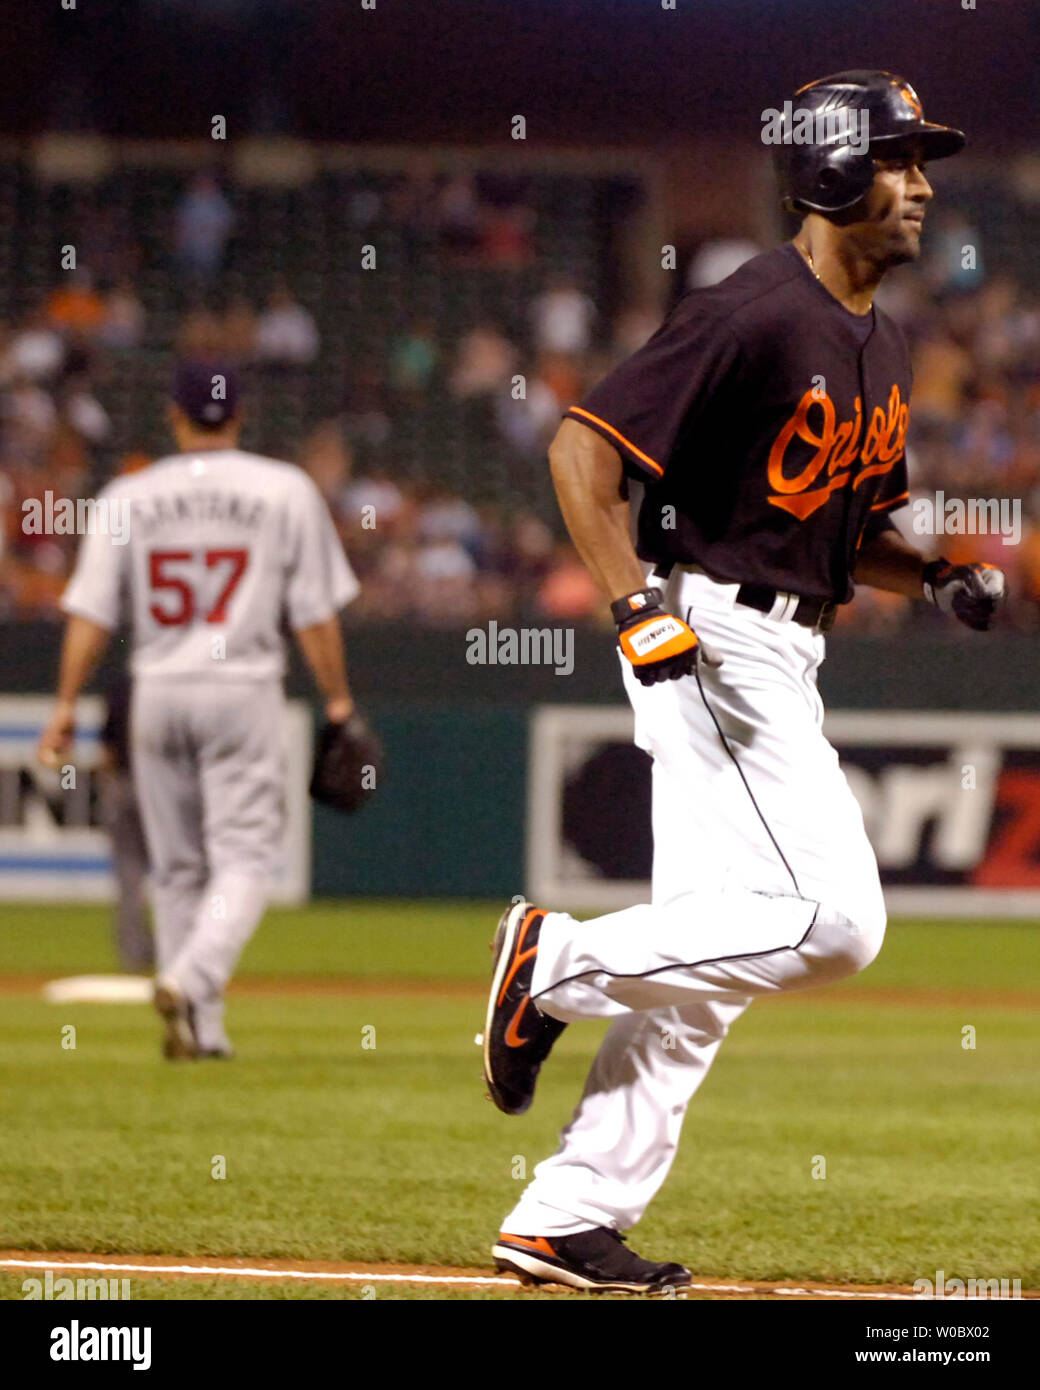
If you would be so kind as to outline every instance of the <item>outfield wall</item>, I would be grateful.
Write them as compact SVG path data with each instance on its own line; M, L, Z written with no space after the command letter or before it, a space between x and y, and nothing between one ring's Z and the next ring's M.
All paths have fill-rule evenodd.
M373 895L502 896L531 886L527 815L532 721L538 706L606 706L615 722L626 718L610 634L576 631L571 674L556 675L552 666L470 665L466 633L411 632L396 628L348 633L348 652L353 684L387 745L387 771L380 794L363 813L349 821L319 807L314 815L312 892L317 896ZM964 846L974 842L989 881L971 886L1008 894L998 902L1032 913L1040 881L1040 736L1031 720L1015 722L1015 743L1001 738L1012 726L999 718L951 725L935 718L905 734L906 719L894 719L869 731L874 752L858 751L860 787L877 798L913 781L906 844L891 851L902 864L893 887L943 889L923 910L956 911L961 889L976 871ZM834 718L872 711L1030 716L1039 707L1040 641L1027 635L943 635L930 626L914 637L832 637L819 684ZM56 667L59 629L43 624L0 626L4 690L36 695L49 690ZM944 829L929 812L929 801L943 798L940 764L951 779L965 761L970 744L980 780L963 825ZM0 774L0 834L9 835L26 813L45 814L32 796L32 760L20 756ZM289 678L290 693L306 697L307 682L295 666ZM933 773L910 779L907 769L931 765ZM545 812L541 809L530 828L545 831ZM941 860L950 842L955 845L953 865ZM621 792L604 800L621 807ZM577 729L588 720L572 710ZM610 884L603 900L616 897Z

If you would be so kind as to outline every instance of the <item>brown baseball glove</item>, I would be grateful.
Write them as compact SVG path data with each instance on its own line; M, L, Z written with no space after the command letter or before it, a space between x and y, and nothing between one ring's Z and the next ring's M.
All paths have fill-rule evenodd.
M318 736L309 791L314 800L348 814L356 812L371 799L382 776L383 764L382 746L362 714L356 708L344 722L325 722Z

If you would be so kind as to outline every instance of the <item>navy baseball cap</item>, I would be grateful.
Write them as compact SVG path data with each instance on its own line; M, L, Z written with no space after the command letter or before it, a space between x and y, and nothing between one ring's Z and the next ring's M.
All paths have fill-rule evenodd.
M236 372L229 364L217 361L188 360L177 364L170 396L194 424L208 428L218 428L236 415L239 401L239 386Z

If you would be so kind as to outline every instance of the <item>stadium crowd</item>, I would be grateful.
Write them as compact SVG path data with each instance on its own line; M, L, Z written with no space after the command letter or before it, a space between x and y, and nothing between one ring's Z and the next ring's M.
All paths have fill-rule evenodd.
M554 516L544 453L565 407L652 333L660 312L642 305L609 307L593 285L554 270L507 324L492 312L479 312L455 334L427 314L406 315L381 360L358 363L339 400L312 414L292 451L326 496L364 589L350 620L398 618L445 626L521 613L558 621L602 621L603 604ZM1013 596L1008 621L1025 628L1040 626L1040 304L986 259L983 238L958 213L936 213L925 258L889 276L878 300L903 326L911 344L915 375L909 455L913 505L901 515L912 536L950 557L982 558L1007 570ZM95 260L65 272L16 322L0 324L0 617L58 618L57 602L78 543L74 535L30 534L22 524L26 498L88 496L110 475L149 463L138 439L121 438L104 403L111 382L134 374L136 355L150 336L149 315L135 281L145 252L131 241L114 247L110 239ZM236 225L235 194L202 173L186 183L167 230L169 264L185 307L168 347L178 355L238 363L254 400L272 387L304 395L323 350L319 309L280 276L222 298L221 278ZM456 266L479 267L500 280L531 266L537 209L519 200L482 201L471 177L399 183L382 210L433 239L447 277ZM438 430L431 410L445 402L473 448L494 451L512 485L487 498L424 452ZM1021 523L1015 535L924 535L917 501L937 496L1002 500ZM901 598L866 591L839 619L842 626L881 631L931 615ZM695 248L675 289L716 281L758 249L750 243L711 242ZM246 446L279 453L254 434ZM964 245L975 247L974 262L965 268Z

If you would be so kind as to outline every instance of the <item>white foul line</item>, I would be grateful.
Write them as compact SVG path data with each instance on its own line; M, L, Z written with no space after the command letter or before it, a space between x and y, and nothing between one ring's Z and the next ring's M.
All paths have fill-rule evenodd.
M154 1274L196 1274L210 1276L250 1277L272 1279L291 1279L321 1281L420 1283L480 1285L491 1284L519 1286L519 1280L506 1278L459 1276L401 1275L380 1273L332 1272L198 1265L158 1265L111 1263L92 1261L56 1261L0 1260L0 1268L36 1269L56 1271L66 1269Z
M516 1278L381 1273L333 1272L199 1265L157 1265L91 1261L2 1259L0 1263L2 1269L26 1269L59 1271L64 1269L149 1274L182 1274L269 1279L309 1280L316 1282L339 1281L343 1282L486 1286L491 1285L520 1288L520 1281ZM811 1289L690 1283L681 1287L697 1291L901 1301L929 1301L936 1296L829 1289Z

